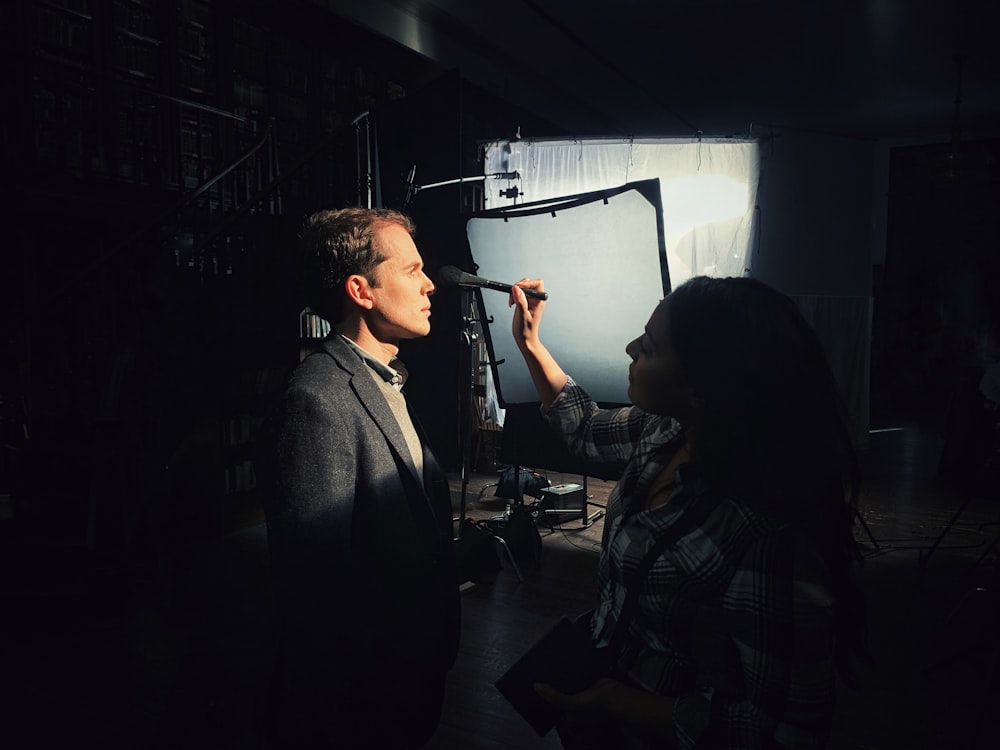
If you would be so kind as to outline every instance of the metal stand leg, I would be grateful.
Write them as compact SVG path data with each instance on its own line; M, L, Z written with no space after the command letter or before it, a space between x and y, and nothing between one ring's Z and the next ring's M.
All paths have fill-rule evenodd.
M583 478L584 500L582 516L582 520L583 528L588 528L596 521L604 516L606 511L602 508L592 514L588 515L587 511L588 501L590 496L588 490L588 480L584 474Z
M991 407L985 413L989 422L988 437L981 438L989 441L989 448L980 466L976 469L975 480L964 492L965 497L944 528L927 551L920 554L918 558L918 564L923 567L974 498L983 497L988 498L992 487L995 492L996 480L1000 466L1000 418L996 409ZM996 543L995 541L981 558L983 560Z
M918 565L922 567L926 566L928 560L946 536L972 500L972 493L968 493L963 501L951 517L948 522L929 548L925 551L921 551L918 557Z
M501 536L494 536L495 540L500 544L513 568L518 579L522 583L524 582L524 578L514 556L511 551L506 541Z
M859 510L855 508L855 515L875 549L878 550L880 549L879 545L870 528L867 524L863 516Z
M1000 535L997 535L986 549L980 556L972 566L972 569L976 569L981 566L990 555L1000 542ZM985 523L980 525L979 530L982 531L985 527L1000 524L1000 520L996 522Z

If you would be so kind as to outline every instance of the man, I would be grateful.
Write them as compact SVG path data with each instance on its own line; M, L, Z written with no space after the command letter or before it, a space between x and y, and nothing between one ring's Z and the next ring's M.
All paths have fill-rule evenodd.
M332 323L332 334L294 370L264 442L272 457L262 468L268 488L265 505L276 597L280 655L272 689L271 740L279 748L415 748L431 738L439 719L446 673L456 657L459 627L459 598L453 551L452 509L447 478L430 452L401 392L406 372L396 358L400 341L429 334L432 285L412 237L414 227L407 216L391 210L353 208L315 213L301 232L314 312Z

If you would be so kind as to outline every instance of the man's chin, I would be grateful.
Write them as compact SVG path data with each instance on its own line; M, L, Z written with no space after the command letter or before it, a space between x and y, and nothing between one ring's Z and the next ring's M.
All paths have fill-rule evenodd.
M429 323L425 328L407 331L405 335L401 336L402 339L416 339L426 337L430 333L431 329Z

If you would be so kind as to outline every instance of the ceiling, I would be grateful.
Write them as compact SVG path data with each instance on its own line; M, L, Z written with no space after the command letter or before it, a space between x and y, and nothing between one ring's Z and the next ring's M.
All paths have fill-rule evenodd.
M727 135L779 127L865 138L896 139L952 135L959 77L962 136L1000 134L1000 4L995 0L622 0L602 3L572 0L312 0L339 15L410 47L448 69L459 68L464 78L577 135Z

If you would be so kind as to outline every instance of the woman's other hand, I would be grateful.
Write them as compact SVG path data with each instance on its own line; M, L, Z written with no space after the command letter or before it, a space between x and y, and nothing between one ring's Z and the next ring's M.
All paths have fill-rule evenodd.
M602 678L589 688L571 695L560 692L548 684L537 683L534 687L539 696L562 711L571 722L604 721L616 717L615 707L626 688L620 681L609 678Z

